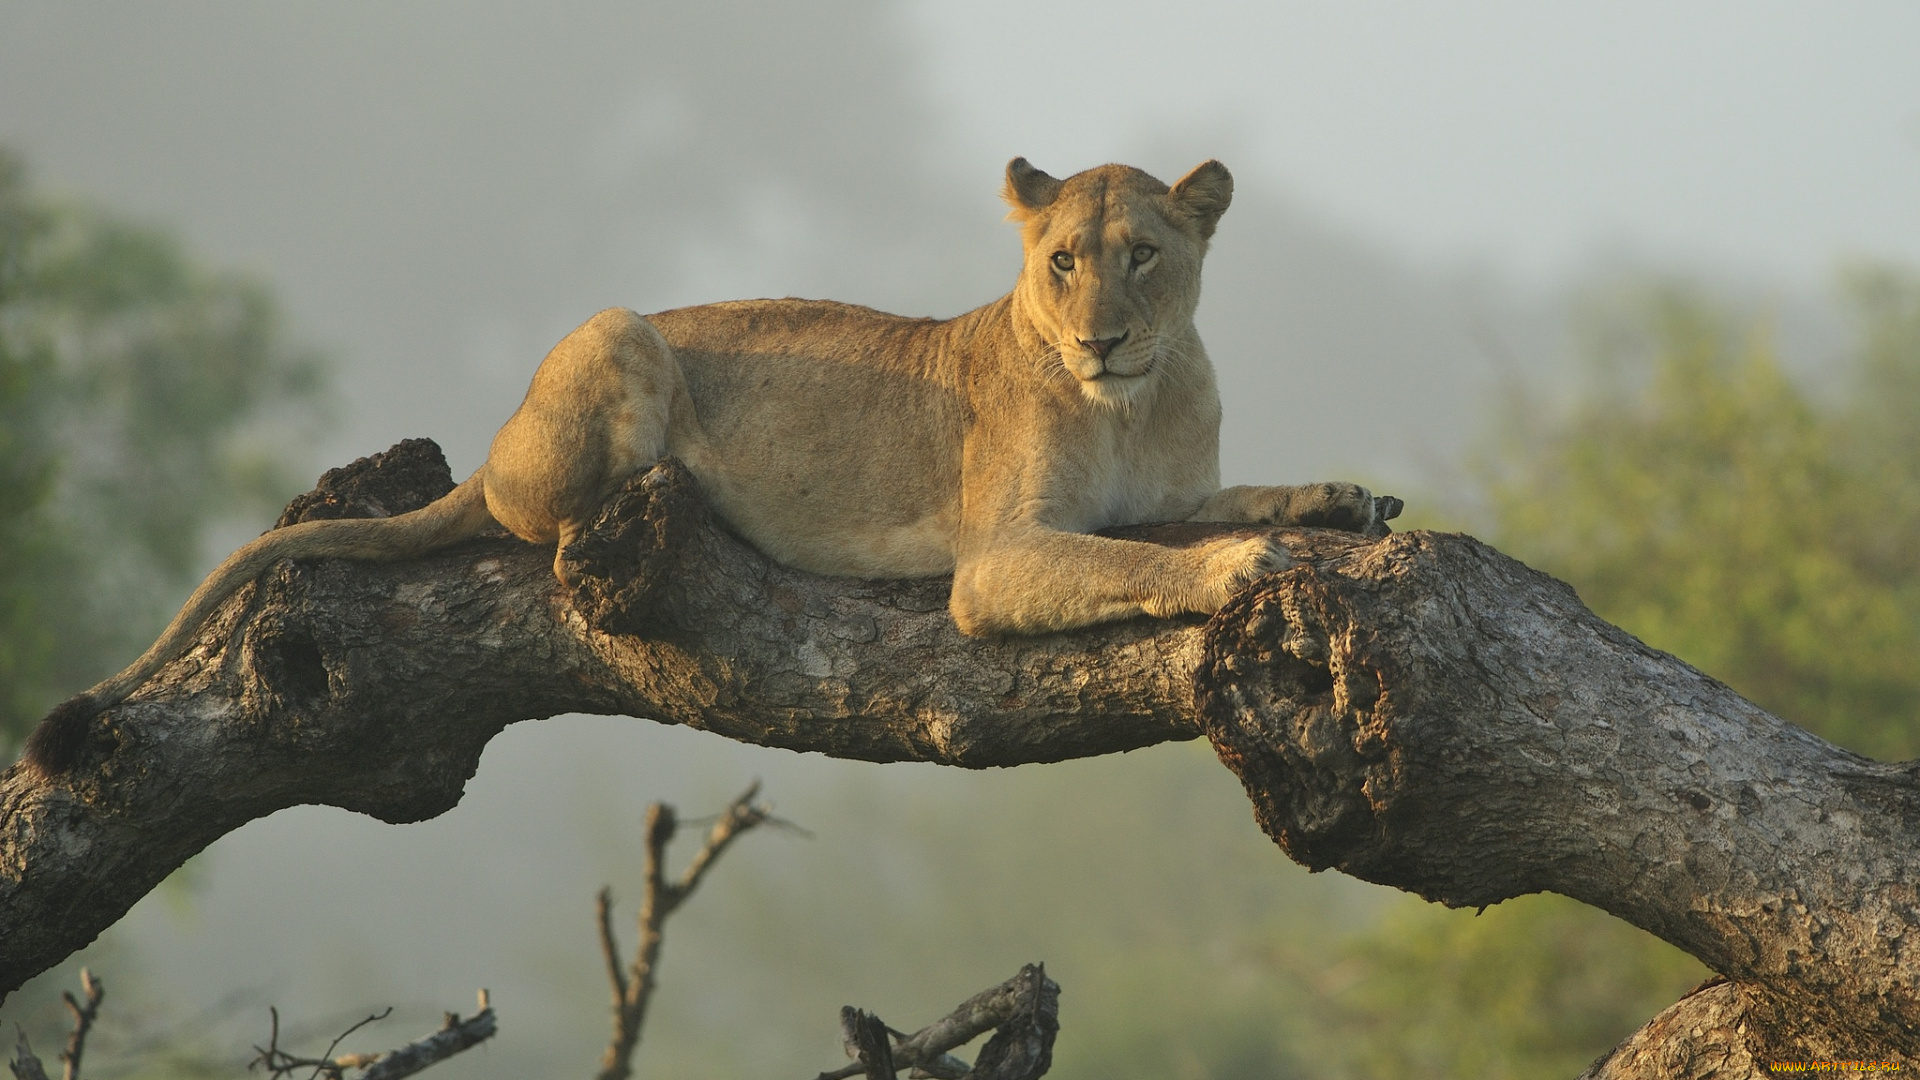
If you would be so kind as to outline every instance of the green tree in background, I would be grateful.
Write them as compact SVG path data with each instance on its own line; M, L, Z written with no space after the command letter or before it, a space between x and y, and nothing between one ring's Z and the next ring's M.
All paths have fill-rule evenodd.
M1920 754L1920 514L1920 277L1876 267L1850 272L1843 283L1859 322L1859 345L1837 384L1812 391L1786 376L1762 319L1742 319L1697 290L1671 283L1632 284L1595 296L1578 325L1595 374L1592 387L1572 406L1554 409L1516 391L1500 436L1480 464L1486 517L1477 531L1498 547L1573 584L1596 613L1707 671L1766 708L1857 751L1894 759ZM1558 896L1532 896L1475 915L1409 902L1346 946L1347 980L1325 1000L1336 1050L1351 1076L1417 1075L1485 1079L1573 1075L1707 973L1696 961L1602 913Z
M1575 1076L1593 1060L1705 977L1705 969L1688 955L1606 914L1557 895L1532 895L1505 902L1479 916L1408 900L1396 903L1377 925L1350 940L1328 978L1329 1056L1344 1063L1351 1077L1419 1076L1487 1080Z
M290 452L308 432L322 385L322 367L313 355L288 346L266 288L246 277L198 267L174 238L89 208L56 202L32 190L19 157L0 147L0 753L9 757L26 730L53 703L107 673L148 642L198 568L208 527L226 517L269 509L299 484L288 481Z
M1861 317L1861 348L1846 374L1849 397L1829 402L1785 376L1763 324L1745 325L1698 294L1674 285L1641 286L1606 298L1588 321L1587 335L1599 377L1594 390L1568 413L1517 411L1501 448L1487 459L1491 543L1573 584L1596 613L1723 680L1750 700L1837 743L1876 757L1901 760L1920 753L1920 549L1911 540L1920 509L1920 315L1920 290L1911 279L1886 270L1849 274L1848 291Z

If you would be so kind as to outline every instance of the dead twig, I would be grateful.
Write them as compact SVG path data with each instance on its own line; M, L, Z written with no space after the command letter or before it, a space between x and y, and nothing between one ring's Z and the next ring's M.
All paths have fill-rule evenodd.
M392 1013L391 1007L357 1022L335 1037L319 1058L301 1058L278 1048L280 1026L277 1007L270 1007L271 1028L268 1048L254 1047L258 1056L249 1065L250 1072L256 1066L265 1067L273 1080L277 1080L298 1070L311 1068L310 1078L325 1075L331 1080L340 1080L346 1068L363 1068L379 1055L345 1055L335 1059L333 1052L341 1042L360 1028L383 1019Z
M49 1080L40 1059L33 1053L24 1030L17 1027L17 1040L14 1057L9 1061L9 1068L16 1080Z
M764 823L780 824L767 804L753 802L760 789L756 780L713 821L703 845L676 881L667 881L665 867L666 849L680 826L673 807L657 802L649 806L646 819L647 845L644 894L638 918L639 941L631 964L623 971L611 917L612 897L610 889L600 891L597 908L600 942L611 988L613 1032L599 1067L596 1080L626 1080L631 1074L631 1056L637 1047L655 983L655 971L663 938L664 921L691 895L725 849L741 834Z
M1051 1049L1058 1030L1058 985L1045 975L1043 964L1028 964L1010 980L970 997L947 1016L908 1037L893 1031L874 1016L849 1006L842 1008L843 1039L853 1063L818 1075L814 1080L841 1080L860 1075L892 1078L894 1069L911 1068L910 1077L952 1080L1038 1080L1051 1066ZM948 1052L990 1029L996 1030L972 1065ZM888 1034L897 1041L886 1044Z
M90 969L83 967L80 972L80 979L85 999L84 1005L69 991L63 993L63 1001L74 1018L74 1028L60 1057L64 1065L64 1080L78 1080L80 1063L87 1036L97 1017L104 991L101 982L91 975Z
M481 989L478 994L479 1013L463 1022L457 1014L447 1013L439 1030L380 1057L370 1065L358 1080L394 1080L411 1075L493 1037L497 1030L495 1016L488 1000L487 990Z
M82 967L79 975L85 1002L68 991L62 994L66 1008L74 1018L74 1026L59 1059L63 1062L63 1080L77 1080L86 1038L97 1018L104 991L103 984L91 974L90 969ZM14 1057L8 1062L10 1070L18 1080L49 1080L44 1065L33 1052L23 1029L19 1029Z
M393 1080L414 1074L494 1036L498 1028L486 989L478 992L478 1013L464 1021L455 1013L446 1013L438 1030L392 1051L333 1056L339 1044L360 1028L391 1015L391 1008L363 1019L339 1034L319 1058L302 1058L278 1048L279 1020L277 1009L270 1009L272 1024L268 1047L254 1046L258 1056L249 1064L249 1070L264 1066L272 1080L278 1080L308 1069L308 1080L344 1080L345 1069L362 1070L356 1080Z
M889 1028L876 1016L850 1006L844 1006L841 1011L843 1042L850 1056L855 1059L868 1080L894 1080L896 1070L893 1062Z

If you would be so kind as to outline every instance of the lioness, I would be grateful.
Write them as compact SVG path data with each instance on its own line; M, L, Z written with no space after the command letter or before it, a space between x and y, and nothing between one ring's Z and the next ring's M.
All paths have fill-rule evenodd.
M205 580L154 645L127 669L57 708L29 738L26 758L48 776L73 767L94 715L122 700L186 647L205 618L237 588L279 558L407 559L501 524L524 540L566 548L615 488L668 453L685 462L722 518L770 557L809 571L875 579L954 575L949 611L965 634L1044 633L1134 616L1214 611L1253 577L1288 566L1286 552L1269 538L1231 538L1181 550L1087 534L1110 525L1176 520L1327 525L1364 531L1375 523L1376 499L1357 484L1220 488L1217 447L1221 409L1212 369L1193 324L1204 252L1233 191L1227 168L1207 160L1170 188L1138 169L1108 164L1059 181L1018 158L1008 164L1003 195L1022 228L1025 262L1011 294L951 320L910 319L834 302L786 299L723 303L640 316L624 309L601 312L562 340L542 362L520 407L497 434L485 465L435 504L391 519L313 521L273 531L238 550Z

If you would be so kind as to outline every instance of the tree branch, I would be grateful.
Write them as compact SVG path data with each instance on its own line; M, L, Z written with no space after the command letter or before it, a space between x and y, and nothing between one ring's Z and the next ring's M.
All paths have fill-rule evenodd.
M713 524L683 467L667 463L631 481L572 552L581 587L573 597L555 587L551 552L503 536L483 538L416 560L382 565L331 560L279 564L237 595L204 627L196 647L95 723L94 741L73 773L51 782L17 765L0 777L0 994L87 943L187 858L233 828L293 804L334 805L392 822L422 821L455 806L488 739L511 722L574 712L630 715L705 729L743 741L874 761L919 760L974 767L1063 760L1198 736L1189 683L1201 646L1198 620L1128 622L1079 635L983 641L960 636L946 612L946 581L869 582L817 577L772 563ZM418 460L439 450L420 439L323 477L323 491L297 501L288 518L324 513L395 514L423 504L452 487L442 460L431 484Z
M33 1052L24 1031L17 1033L17 1038L14 1057L9 1061L9 1068L16 1080L49 1080L42 1062Z
M454 805L487 740L507 723L565 712L621 713L702 728L744 741L868 760L920 760L972 767L1064 760L1205 734L1243 781L1262 827L1294 858L1466 906L1547 888L1577 897L1652 931L1726 974L1752 1060L1920 1054L1920 968L1909 955L1920 898L1920 766L1880 764L1837 749L1741 700L1722 685L1595 618L1566 587L1462 536L1412 532L1378 540L1333 532L1187 524L1121 531L1160 544L1271 530L1298 565L1256 583L1211 621L1141 619L1065 635L989 640L961 638L944 610L947 583L826 580L771 563L714 525L684 470L669 462L630 482L568 555L577 590L556 589L548 552L495 537L401 564L283 563L233 599L185 656L96 725L97 741L74 774L52 783L17 767L0 780L0 990L8 990L83 945L192 853L243 822L298 803L334 804L396 822L428 818ZM400 512L451 486L383 482L419 470L419 445L335 473L301 512Z
M946 1017L909 1036L892 1031L878 1016L847 1005L841 1009L842 1041L853 1064L818 1074L815 1080L841 1080L860 1075L891 1080L898 1069L911 1068L911 1076L943 1080L1036 1080L1048 1071L1058 1024L1059 985L1046 976L1043 964L1027 964L1012 979L970 997ZM947 1052L994 1028L995 1032L971 1065Z
M63 1080L77 1080L87 1037L97 1019L104 992L103 984L84 966L79 974L84 996L84 1003L69 991L63 991L61 999L75 1022L60 1058L63 1064ZM17 1080L47 1080L44 1065L33 1052L23 1029L18 1034L14 1057L8 1064Z
M656 981L655 974L667 918L686 901L718 858L738 836L772 819L770 805L753 802L760 788L757 780L716 819L705 841L677 882L668 883L665 876L666 850L680 827L674 808L658 801L649 805L646 820L645 890L638 918L638 944L629 970L623 975L611 922L611 892L604 888L599 895L597 909L601 947L612 991L613 1032L597 1073L598 1080L624 1080L631 1075L631 1057L637 1048Z
M1684 949L1733 981L1740 1040L1755 1061L1920 1054L1920 967L1912 962L1920 856L1920 763L1881 764L1837 748L1751 705L1714 680L1591 615L1568 587L1463 536L1411 533L1271 577L1240 596L1211 623L1196 696L1215 749L1242 780L1263 830L1310 869L1334 868L1455 906L1482 906L1531 891L1556 891L1598 906Z
M269 1046L255 1048L257 1056L248 1068L263 1067L274 1080L308 1069L313 1077L325 1076L332 1080L342 1080L347 1069L362 1070L354 1080L396 1080L413 1075L493 1037L497 1032L497 1021L485 988L477 993L477 1014L464 1020L454 1013L445 1013L441 1028L392 1051L334 1056L334 1049L357 1029L390 1015L391 1008L370 1016L342 1032L319 1058L301 1058L278 1048L279 1020L277 1009L271 1010L272 1024Z
M480 990L478 998L479 1012L464 1021L455 1013L446 1013L439 1029L374 1059L357 1080L395 1080L412 1075L493 1037L497 1031L496 1019L485 990Z
M62 992L63 1002L75 1021L62 1056L64 1080L77 1080L87 1037L97 1019L104 992L103 985L92 974L88 968L83 967L79 975L85 999L84 1004L69 991Z

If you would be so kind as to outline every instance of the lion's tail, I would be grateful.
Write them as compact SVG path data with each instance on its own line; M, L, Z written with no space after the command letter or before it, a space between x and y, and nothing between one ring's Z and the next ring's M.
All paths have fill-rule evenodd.
M279 559L332 557L376 561L395 561L419 556L479 533L494 521L486 506L483 468L443 497L425 507L390 518L324 520L304 522L268 532L230 555L199 585L157 640L127 668L58 706L46 716L27 739L22 760L46 777L60 776L74 767L87 746L90 723L98 714L122 701L166 664L186 651L205 620L234 592Z

